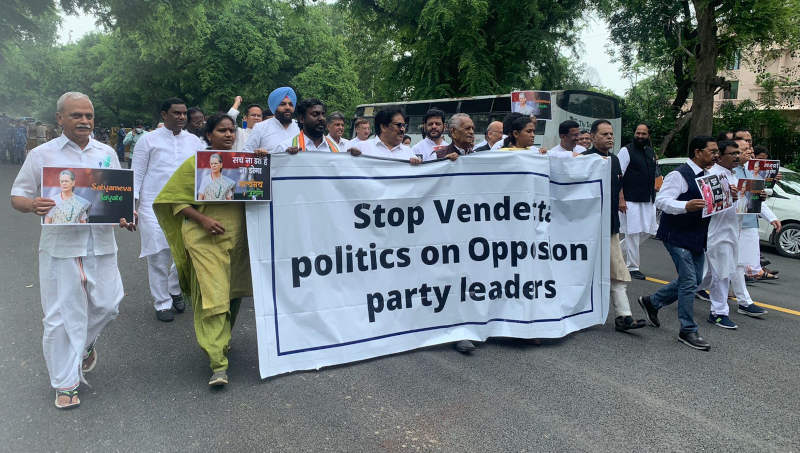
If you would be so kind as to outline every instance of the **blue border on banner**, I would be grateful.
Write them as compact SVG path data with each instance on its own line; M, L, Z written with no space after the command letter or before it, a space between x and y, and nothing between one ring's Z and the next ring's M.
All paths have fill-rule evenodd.
M592 283L590 293L590 309L553 319L516 320L512 319L495 318L484 321L473 321L414 329L345 342L281 352L280 346L275 276L273 202L269 202L270 216L270 233L273 310L277 355L282 356L351 345L388 338L401 335L468 325L487 325L493 322L504 322L520 324L528 324L554 322L589 313L594 312L594 286L595 274L592 275ZM472 176L503 175L529 175L547 178L550 184L563 185L573 185L599 183L601 195L603 191L602 179L565 183L550 180L549 175L541 173L521 171L511 172L467 172L423 175L389 176L308 176L276 177L272 178L272 182L279 181L304 180L373 180L396 179L411 179L437 177ZM601 196L601 210L603 207L604 200Z

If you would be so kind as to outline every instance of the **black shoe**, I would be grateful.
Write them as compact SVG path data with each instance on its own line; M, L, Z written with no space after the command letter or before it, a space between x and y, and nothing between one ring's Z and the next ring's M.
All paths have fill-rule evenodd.
M645 280L646 278L645 274L644 274L638 270L629 271L632 278L641 280Z
M185 311L186 305L183 297L182 294L178 294L180 295L171 295L173 302L173 310L178 313L182 313Z
M642 296L638 298L639 304L645 312L645 313L650 324L655 327L660 327L660 323L658 319L658 309L652 305L650 296Z
M618 331L626 331L628 330L642 328L646 326L646 321L642 319L638 320L634 320L632 316L619 316L615 318L615 329Z
M679 337L679 341L687 345L688 346L698 350L709 351L710 349L710 344L705 340L696 332L680 332Z
M710 302L710 294L705 290L698 290L695 294L696 297L707 302Z
M171 322L174 320L174 316L173 312L169 309L164 309L166 310L156 310L156 316L159 321L166 322Z
M461 340L454 344L455 349L459 352L464 353L469 353L475 350L476 348L474 344L471 341L467 340Z

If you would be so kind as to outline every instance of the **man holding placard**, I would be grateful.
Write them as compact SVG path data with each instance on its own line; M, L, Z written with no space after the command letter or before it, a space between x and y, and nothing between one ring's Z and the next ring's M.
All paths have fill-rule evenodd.
M681 326L678 340L695 349L709 351L711 345L697 333L698 328L693 319L693 309L695 293L703 275L708 229L708 219L701 216L705 203L695 179L706 175L705 169L713 164L715 156L719 153L716 141L710 136L699 136L691 139L690 146L689 160L667 175L655 202L656 208L663 212L657 234L671 256L679 276L655 293L649 296L640 297L639 302L646 314L651 325L659 327L658 311L664 306L678 301L678 316Z
M39 272L41 301L44 314L43 352L50 378L50 383L56 392L54 405L62 410L79 406L78 387L83 378L83 373L91 371L97 363L98 357L95 342L105 326L117 316L119 304L124 294L117 262L117 247L112 226L87 225L82 226L70 225L48 225L42 227L39 245ZM94 107L87 95L76 92L67 92L58 99L56 117L63 130L63 135L32 149L23 165L11 189L11 205L19 211L46 217L56 204L54 200L40 196L43 167L75 167L120 168L118 157L112 148L91 138L94 122ZM65 175L65 184L69 178Z

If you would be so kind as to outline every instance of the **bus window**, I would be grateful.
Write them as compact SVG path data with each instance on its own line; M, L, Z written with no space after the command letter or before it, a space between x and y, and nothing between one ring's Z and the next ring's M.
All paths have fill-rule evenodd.
M469 114L474 124L474 131L476 135L480 134L480 136L484 134L489 123L489 115L485 113L480 113L472 114L465 112L463 112Z
M492 108L492 112L501 112L505 115L507 113L511 112L511 103L510 96L506 96L502 97L498 97L494 99L494 103Z
M493 98L486 98L482 99L465 100L461 101L460 112L465 113L472 115L475 113L486 113L491 112L492 108Z
M426 113L429 108L429 104L425 102L419 103L410 103L405 106L405 110L406 114L410 117L415 115L422 116Z
M545 134L547 122L546 120L537 120L535 130L535 135L540 136Z
M422 123L424 115L409 115L408 118L408 123L409 125L406 131L407 134L422 134L422 128L423 124Z
M457 101L444 101L440 102L435 102L430 104L430 108L436 108L445 112L449 116L453 114L457 113L458 106L459 102Z
M565 92L558 97L558 104L560 108L570 113L587 117L612 119L618 117L616 100L607 96L599 95L595 93Z

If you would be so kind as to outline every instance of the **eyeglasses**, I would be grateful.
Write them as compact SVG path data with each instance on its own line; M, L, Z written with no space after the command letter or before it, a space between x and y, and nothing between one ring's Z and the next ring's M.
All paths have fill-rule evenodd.
M391 124L399 129L404 129L404 130L408 128L408 124L404 123L396 122L397 123L392 122L394 123L389 123Z

